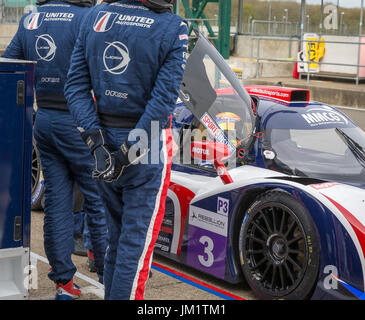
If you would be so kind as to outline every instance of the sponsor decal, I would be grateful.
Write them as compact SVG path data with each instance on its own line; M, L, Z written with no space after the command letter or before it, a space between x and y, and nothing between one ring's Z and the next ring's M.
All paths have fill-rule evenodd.
M126 71L131 60L128 49L123 43L118 41L111 42L113 43L106 42L107 46L104 51L103 56L103 60L105 68L104 72L105 71L115 75L119 75L124 73Z
M155 248L159 249L160 250L165 252L169 252L170 251L169 246L170 245L165 245L160 242L162 242L162 238L161 240L160 236L158 236L155 246Z
M50 77L42 77L41 80L42 83L58 83L60 82L60 78Z
M47 12L46 14L45 12L45 17L48 18L60 18L71 19L75 16L74 15L73 13L69 13L55 12L57 13L51 12Z
M204 126L217 142L222 143L224 143L229 148L230 154L231 155L235 152L236 148L233 145L224 134L224 133L220 128L210 116L208 113L205 113L200 120L201 122Z
M188 40L188 35L186 34L183 34L179 35L179 40Z
M119 92L111 90L106 90L105 93L106 96L114 97L122 99L127 99L128 97L128 93Z
M55 56L57 48L53 39L49 34L42 34L44 35L37 36L37 41L36 39L35 46L36 52L40 60L43 60L48 62L53 60Z
M151 26L155 21L154 19L146 17L140 16L135 16L123 14L120 14L117 21L116 20L116 24L123 25L135 26L145 28L150 28Z
M26 17L24 21L24 27L29 30L35 30L39 28L43 21L45 13L43 12L35 12L37 13L33 13Z
M220 214L210 211L193 206L190 206L189 217L189 224L200 228L226 237L228 230L228 218L226 215Z
M66 12L68 13L56 12L57 13L52 12L48 12L46 13L45 14L44 21L51 22L71 22L74 16L74 14L72 13Z
M319 108L313 108L307 111L306 112L306 113L301 115L303 118L311 127L316 126L332 124L347 124L349 123L348 119L341 114L330 107L324 107L326 106Z
M192 150L193 153L200 154L204 155L209 156L209 150L196 147L193 147Z
M117 13L108 12L104 11L100 11L97 16L94 23L93 28L94 31L97 32L105 32L109 31L112 27L118 15Z
M217 213L220 214L227 216L229 211L229 200L221 197L218 197L217 202Z
M265 158L269 160L273 160L275 157L276 156L275 152L274 152L270 150L265 150L263 153Z
M310 186L315 189L318 190L327 189L338 185L342 185L339 183L333 183L328 182L328 183L315 184L311 185Z
M134 15L120 14L112 12L100 11L97 16L94 22L93 29L96 32L107 32L113 27L114 23L120 25L124 25L140 27L145 28L150 28L155 21L154 19L147 17Z
M254 93L262 95L264 95L272 97L285 98L289 98L289 93L277 91L272 91L267 89L257 88L252 88L251 90L250 88L250 93Z

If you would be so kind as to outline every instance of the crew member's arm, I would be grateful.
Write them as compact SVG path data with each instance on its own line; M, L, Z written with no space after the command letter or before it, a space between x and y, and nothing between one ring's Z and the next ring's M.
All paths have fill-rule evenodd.
M152 121L158 121L160 129L165 128L175 107L179 92L180 85L182 80L187 57L188 37L188 33L187 24L180 19L174 22L179 24L174 28L172 24L170 29L165 31L165 41L162 47L167 53L164 61L159 70L153 89L151 93L151 97L146 106L143 114L134 129L143 129L151 138L151 125ZM118 150L113 155L111 159L112 163L111 172L106 172L100 177L107 182L118 180L123 173L125 168L135 162L146 153L146 149L139 150L137 155L131 157L129 150L131 147L131 143L125 140Z
M150 136L151 126L151 121L159 121L160 128L164 128L169 117L172 113L176 105L176 101L178 97L180 85L182 80L187 57L188 37L188 31L187 24L183 21L179 21L178 28L171 28L170 30L166 30L165 42L164 44L167 48L168 53L165 60L160 69L151 94L151 98L146 105L144 112L136 126L137 129L144 129Z

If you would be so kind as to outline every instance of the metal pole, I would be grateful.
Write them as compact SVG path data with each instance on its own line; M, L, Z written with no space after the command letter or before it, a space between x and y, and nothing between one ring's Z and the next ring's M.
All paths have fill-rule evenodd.
M362 33L363 15L363 10L364 0L361 0L361 8L360 15L359 32L359 41L358 56L358 65L360 65L361 54L362 44ZM360 67L357 67L357 71L356 84L357 86L359 83L359 79Z
M270 35L271 29L271 23L272 9L272 5L271 0L269 0L269 13L268 18L269 22L268 25L268 32Z
M180 13L180 0L177 0L176 3L176 14L179 15Z
M340 33L344 33L343 22L343 20L344 12L341 12L340 27Z
M257 50L257 55L256 60L257 58L256 65L256 79L260 78L259 77L260 57L260 39L258 39Z
M300 22L300 26L301 32L300 39L302 42L304 32L304 28L306 13L306 0L301 0L301 9Z
M237 27L237 33L242 35L243 31L243 0L239 0L238 16Z
M322 34L323 20L323 12L324 0L321 0L321 5L320 20L320 34L319 37L320 35L320 39Z
M310 54L311 42L308 42L308 47L309 45L308 49L305 49L309 51L306 53L307 57L306 60L307 60L306 64L307 62L307 83L311 82L310 81Z
M284 9L285 15L285 23L286 21L285 26L285 34L287 34L288 20L288 9L286 8Z

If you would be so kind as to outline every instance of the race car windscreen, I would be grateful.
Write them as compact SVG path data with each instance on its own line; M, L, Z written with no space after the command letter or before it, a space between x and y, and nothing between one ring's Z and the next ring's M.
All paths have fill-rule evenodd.
M188 59L180 91L180 97L196 118L200 120L202 128L206 135L209 139L225 143L229 148L232 155L239 143L242 146L249 143L254 129L255 116L253 112L250 97L239 81L234 73L211 43L205 37L200 34L195 47Z
M345 116L335 110L322 112L320 107L312 112L281 112L275 113L267 122L264 133L263 150L264 159L269 163L269 168L275 170L294 175L357 183L364 183L365 179L365 133Z

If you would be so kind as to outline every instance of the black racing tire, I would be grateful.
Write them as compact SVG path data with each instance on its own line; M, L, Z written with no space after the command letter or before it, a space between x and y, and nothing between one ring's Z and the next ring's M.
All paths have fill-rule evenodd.
M40 210L43 208L42 203L44 197L44 193L45 189L44 181L39 154L37 149L35 140L33 138L32 157L32 178L31 201L31 209L34 210Z
M311 298L318 277L320 261L320 247L316 229L311 218L304 207L288 193L280 191L269 191L258 196L242 219L239 237L238 250L243 274L250 287L259 298L268 299L302 300Z

